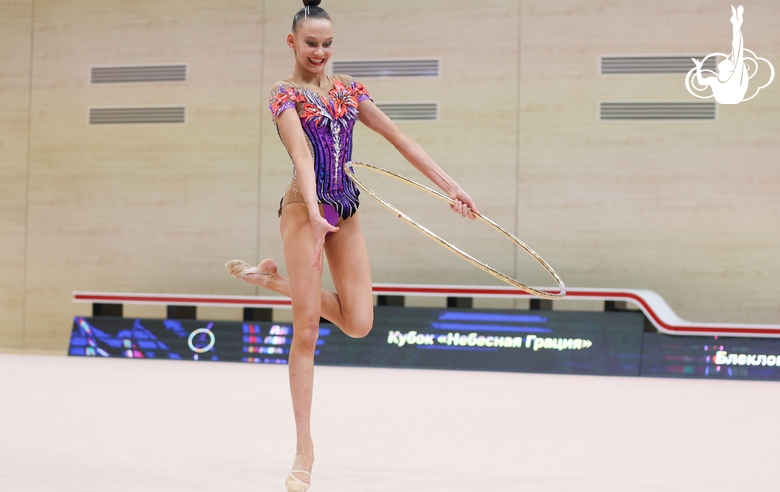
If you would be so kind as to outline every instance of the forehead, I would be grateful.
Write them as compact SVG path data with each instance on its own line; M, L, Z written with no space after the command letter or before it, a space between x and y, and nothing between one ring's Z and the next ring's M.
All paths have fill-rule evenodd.
M301 37L309 37L317 39L327 39L333 37L333 27L331 22L326 19L305 19L298 27L296 34Z

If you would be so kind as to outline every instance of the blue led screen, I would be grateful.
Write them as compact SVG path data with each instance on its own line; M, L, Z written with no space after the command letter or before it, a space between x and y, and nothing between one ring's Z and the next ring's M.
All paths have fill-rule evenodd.
M644 338L641 376L729 379L780 380L780 339L764 338L707 337L672 336L656 333L646 333Z
M607 375L697 378L780 380L780 339L672 336L658 333L643 333L644 317L639 312L585 312L443 309L381 306L375 308L375 326L367 337L355 340L343 334L337 327L325 323L320 326L315 363L322 365L416 368ZM102 317L78 317L74 319L69 354L73 356L115 357L286 364L293 332L290 323L139 319Z

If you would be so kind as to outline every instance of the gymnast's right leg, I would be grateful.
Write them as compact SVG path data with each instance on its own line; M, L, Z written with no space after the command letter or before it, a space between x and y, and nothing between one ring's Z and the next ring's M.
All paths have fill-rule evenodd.
M294 204L287 207L281 221L281 229L284 246L285 261L290 277L286 282L289 294L293 301L293 340L290 348L288 364L290 386L296 430L296 454L293 466L286 483L288 491L303 491L307 490L314 459L314 449L310 425L313 388L314 354L319 333L321 302L321 269L316 269L311 266L311 257L315 242L306 207L299 204Z

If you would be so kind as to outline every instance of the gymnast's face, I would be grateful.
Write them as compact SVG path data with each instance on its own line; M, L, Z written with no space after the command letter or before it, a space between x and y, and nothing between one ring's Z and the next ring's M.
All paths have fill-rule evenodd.
M332 54L333 30L332 23L327 19L310 18L300 24L295 32L288 34L287 45L294 50L297 64L307 71L313 73L323 72L328 61Z

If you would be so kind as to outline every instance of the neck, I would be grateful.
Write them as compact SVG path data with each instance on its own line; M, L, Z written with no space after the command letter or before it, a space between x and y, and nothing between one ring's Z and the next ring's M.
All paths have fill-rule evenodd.
M327 76L323 71L314 73L304 69L301 65L297 64L292 75L291 79L299 83L315 86L321 88L325 88L328 84Z

